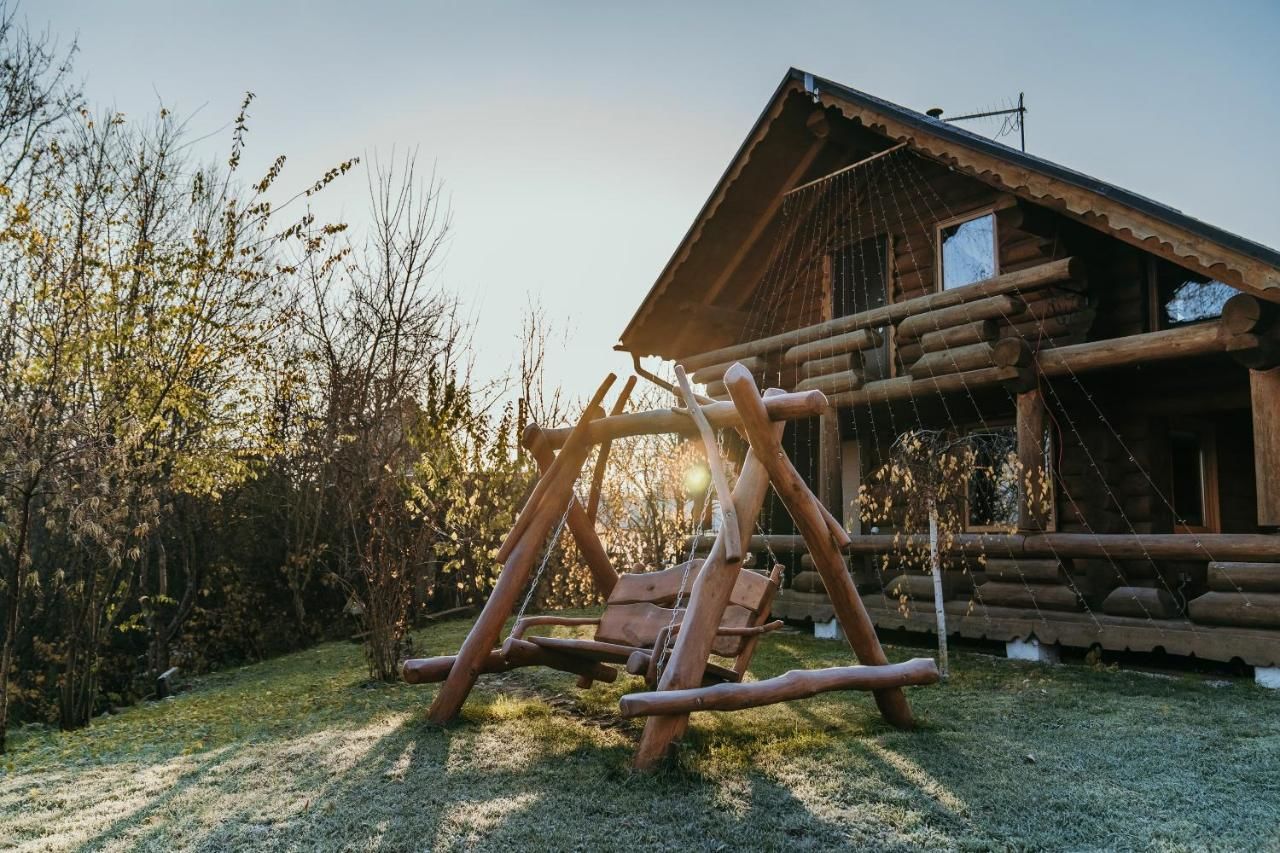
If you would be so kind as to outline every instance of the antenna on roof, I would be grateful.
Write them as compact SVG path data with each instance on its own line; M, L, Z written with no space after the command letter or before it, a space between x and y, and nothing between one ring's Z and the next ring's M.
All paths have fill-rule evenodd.
M930 117L950 123L999 117L1004 117L1004 121L994 138L998 139L1016 129L1019 133L1021 150L1026 153L1025 134L1025 117L1027 110L1025 104L1024 93L1020 91L1016 105L1003 109L971 113L942 119L943 113L942 108L936 107L930 109L926 112Z

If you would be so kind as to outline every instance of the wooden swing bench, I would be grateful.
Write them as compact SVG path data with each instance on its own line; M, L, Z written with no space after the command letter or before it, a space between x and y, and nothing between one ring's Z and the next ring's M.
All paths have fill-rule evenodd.
M833 690L870 689L885 720L907 730L915 724L901 687L936 683L939 671L931 658L889 665L840 552L851 543L843 529L816 499L783 451L780 440L785 420L818 415L829 405L821 392L786 393L772 389L761 395L748 369L735 363L723 374L732 402L715 403L695 396L682 369L675 369L686 408L622 414L630 382L608 418L599 406L615 377L608 376L572 430L545 430L531 424L523 439L543 471L498 555L504 567L482 612L456 655L406 661L402 672L408 683L442 682L428 716L440 725L454 719L480 674L542 665L577 675L581 686L617 680L618 665L643 678L649 690L621 697L621 715L648 717L635 760L636 767L653 768L682 734L692 711L729 711L803 698ZM574 497L573 485L592 447L600 444L602 459L614 438L660 432L701 435L724 519L707 558L648 573L616 574L595 532L593 519ZM849 643L864 665L793 671L761 681L742 681L760 639L783 624L767 621L782 569L775 565L768 577L744 568L741 541L749 538L770 485L792 516L820 573ZM546 616L518 617L502 646L494 647L550 531L560 518L566 522L607 604L598 618ZM736 485L730 493L712 428L737 427L749 445ZM556 626L596 628L592 639L533 635L529 629ZM712 654L733 660L728 666L712 661ZM597 462L597 484L604 464Z

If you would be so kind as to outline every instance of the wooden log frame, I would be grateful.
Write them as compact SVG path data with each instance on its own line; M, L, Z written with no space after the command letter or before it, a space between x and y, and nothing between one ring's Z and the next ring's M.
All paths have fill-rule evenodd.
M593 525L596 521L599 503L611 445L609 441L600 444L590 488L586 512L586 516ZM613 417L622 414L638 379L634 374L628 378L610 413ZM607 589L604 593L607 597Z
M896 328L898 341L904 341L919 338L924 334L987 319L998 320L1010 320L1026 310L1026 304L1022 299L1005 294L1001 294L931 311L915 314L901 321Z
M592 576L594 584L603 596L607 597L616 583L618 576L595 530L593 520L589 510L584 510L574 495L570 500L567 525ZM546 441L542 430L532 423L526 431L526 447L534 457L544 477L554 462L555 455ZM601 446L601 457L606 453L607 443Z
M1128 534L1065 533L988 534L972 533L949 536L943 544L945 553L975 557L985 555L1002 559L1015 559L1023 557L1045 558L1213 561L1280 562L1280 536L1264 534ZM863 534L852 537L847 550L852 554L881 555L918 552L929 545L925 534L898 535L878 534Z
M1035 354L1033 371L1048 377L1081 373L1133 364L1190 357L1224 351L1224 341L1217 320L1188 326L1042 350ZM934 393L952 393L1005 383L1024 384L1026 368L994 367L920 379L907 376L867 383L857 391L834 395L830 403L839 406L853 406L922 397Z
M768 472L769 480L803 536L833 603L837 617L858 659L866 664L880 666L888 663L874 628L821 512L821 505L787 457L775 432L770 429L767 411L748 371L731 368L726 374L726 384L741 415L748 440ZM905 696L899 688L891 687L875 691L876 701L885 720L898 728L911 729L915 724Z
M829 337L862 329L872 329L899 323L914 315L931 312L998 295L1023 293L1080 278L1082 266L1071 257L1004 274L969 286L924 295L794 330L708 352L682 357L679 361L689 371L746 357L759 356L812 342L819 338Z
M693 584L684 620L658 684L660 690L686 689L700 686L710 653L736 580L737 569L725 566L723 534L717 537ZM754 448L748 448L732 497L738 516L740 537L748 538L765 499L769 482L768 473ZM664 760L671 746L683 733L687 725L687 715L649 717L634 758L634 765L640 769L651 769ZM769 429L779 438L785 424L773 422Z
M732 711L806 698L830 691L851 689L872 690L896 689L904 686L934 684L940 679L937 664L932 658L916 658L903 663L874 666L837 667L813 670L793 670L776 677L748 683L728 683L689 689L644 692L625 695L620 700L622 717L686 714L696 711Z
M560 465L567 457L561 456L553 460L546 473L540 477L498 552L497 558L501 563L507 560L534 516L545 501L546 495L565 483L568 477L569 490L572 494L572 483L578 474L577 470L565 472L569 467ZM597 417L597 410L606 393L616 379L616 375L610 373L599 387L566 440L565 447L588 447L585 437L587 424Z
M819 358L805 362L801 365L799 373L801 380L845 372L862 366L862 360L854 353L845 353L826 358Z
M674 433L692 437L698 435L696 425L683 410L669 409L633 413L599 419L588 424L585 434L586 441L590 443L655 433ZM827 405L827 398L819 392L798 392L773 394L765 401L771 420L782 421L820 415ZM731 401L704 404L702 412L714 428L737 427L741 425L741 419ZM572 429L543 429L543 433L552 449L563 447L567 441Z
M704 447L704 451L712 476L712 481L724 518L722 533L724 537L725 563L729 566L740 566L743 556L737 516L715 435L696 398L683 367L676 365L675 376L689 414L696 424Z

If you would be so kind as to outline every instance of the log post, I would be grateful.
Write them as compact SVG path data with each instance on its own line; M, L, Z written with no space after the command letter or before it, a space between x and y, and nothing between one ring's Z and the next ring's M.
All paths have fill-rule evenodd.
M600 444L598 452L596 464L591 483L586 510L586 515L593 526L597 517L598 507L612 442L606 441ZM630 396L637 382L637 377L633 374L627 380L610 413L612 417L623 413Z
M726 384L742 419L751 447L768 472L768 478L802 534L825 585L838 619L854 652L861 663L879 666L888 663L870 618L858 594L852 578L824 520L817 501L785 454L775 433L771 430L767 412L750 374L731 368L726 375ZM876 702L887 723L908 730L914 726L911 710L900 688L883 688L875 691Z
M718 629L740 569L726 564L723 532L715 541L693 585L685 617L666 666L658 683L658 690L688 689L700 686ZM737 510L740 536L744 541L749 538L768 489L768 473L755 452L749 449L733 492L733 502ZM665 758L672 743L682 735L687 725L687 715L651 716L647 721L634 760L636 769L651 769ZM785 423L771 423L768 428L777 441L785 427ZM654 656L663 651L655 647ZM753 388L755 381L747 374Z
M444 724L455 718L485 666L486 661L500 634L503 625L528 581L530 573L549 531L568 505L575 480L587 457L590 445L584 442L568 442L544 478L552 477L557 481L548 488L536 507L528 507L530 519L505 561L498 579L481 613L458 652L446 680L433 701L428 716L433 723Z
M1018 512L1018 529L1024 532L1046 530L1051 513L1053 495L1048 493L1049 481L1046 468L1045 443L1045 405L1041 391L1037 388L1016 394L1016 436L1019 465Z
M843 517L842 502L842 483L841 448L838 416L836 408L829 408L819 417L819 468L818 491L819 499L825 508L838 519Z
M1260 526L1273 528L1280 527L1280 367L1267 370L1250 370L1250 379L1257 504L1257 521Z
M617 581L618 575L612 564L588 514L574 495L571 499L567 524L584 560L589 568L594 584L602 597L607 598ZM539 427L531 424L531 429L526 431L526 447L534 457L543 475L549 471L555 456ZM607 449L607 444L601 446L601 454Z

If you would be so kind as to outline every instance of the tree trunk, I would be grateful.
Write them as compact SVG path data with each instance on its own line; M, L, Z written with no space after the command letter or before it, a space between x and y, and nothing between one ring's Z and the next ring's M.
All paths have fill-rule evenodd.
M21 610L22 577L29 534L33 491L29 490L23 494L21 518L11 569L6 576L8 606L6 612L3 648L0 652L0 755L5 752L7 736L9 672L17 639L17 631Z
M930 569L933 579L934 599L937 624L939 657L939 672L943 681L949 677L949 663L942 572L938 542L938 517L936 507L931 504L929 514Z

